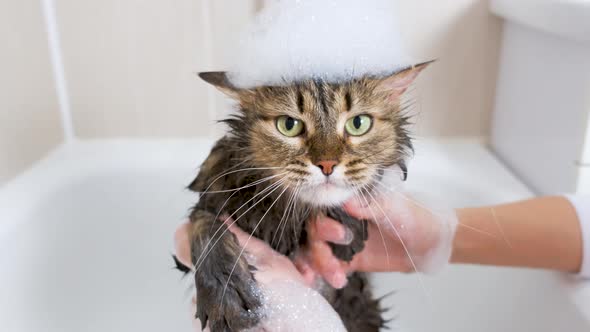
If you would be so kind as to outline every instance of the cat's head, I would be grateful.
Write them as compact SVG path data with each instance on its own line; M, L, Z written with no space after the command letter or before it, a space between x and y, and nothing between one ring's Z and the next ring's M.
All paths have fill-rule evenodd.
M255 167L266 168L276 175L275 181L281 181L293 191L297 191L299 199L317 206L329 206L341 204L360 190L370 188L383 174L384 170L399 166L397 176L405 178L405 160L412 148L411 141L406 128L408 121L401 104L401 97L419 74L430 63L424 63L395 73L386 77L364 77L337 84L314 79L280 86L266 86L244 89L234 87L224 72L199 73L200 77L238 102L239 113L226 121L230 127L230 134L237 138L241 149L249 155L249 164Z

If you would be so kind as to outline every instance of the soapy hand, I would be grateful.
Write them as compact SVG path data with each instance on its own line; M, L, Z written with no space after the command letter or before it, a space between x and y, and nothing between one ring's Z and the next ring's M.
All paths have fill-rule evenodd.
M327 282L337 289L346 286L346 275L353 271L376 272L394 271L399 272L436 272L449 263L455 231L458 222L455 211L447 208L439 208L423 203L408 195L400 192L384 192L379 194L373 193L371 199L353 199L345 204L345 211L356 218L369 220L368 231L368 239L364 250L355 256L349 264L334 257L328 243L347 244L350 240L349 232L338 222L328 218L312 221L308 226L309 242L306 257L312 269L324 277Z
M320 326L321 330L340 331L345 331L341 321L338 315L323 297L312 288L317 276L310 270L304 273L300 273L291 260L273 250L266 243L246 233L236 226L230 226L230 230L236 237L240 245L245 248L244 254L250 264L256 267L254 275L261 289L264 300L263 319L260 326L252 331L273 331L277 330L294 331L302 331L313 330ZM175 236L176 254L181 263L187 266L192 266L190 259L189 227L188 223L180 226L177 230ZM195 330L200 331L199 324L195 323ZM231 225L231 219L226 224Z

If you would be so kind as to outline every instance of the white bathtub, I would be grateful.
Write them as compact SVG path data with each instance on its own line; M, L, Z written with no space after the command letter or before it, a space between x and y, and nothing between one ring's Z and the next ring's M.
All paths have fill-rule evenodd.
M71 332L88 331L191 331L186 284L172 268L171 254L173 230L184 218L195 197L183 189L195 174L195 170L208 151L211 141L111 141L81 142L62 147L25 174L0 189L0 332L23 331ZM385 303L394 307L391 316L398 316L396 325L413 332L586 331L590 328L568 298L557 276L548 273L510 269L471 267L454 267L435 277L423 277L426 293L421 287L416 275L404 276L389 274L375 275L377 295L397 290ZM441 194L450 204L468 205L503 202L529 196L530 192L494 159L490 153L477 142L460 140L444 141L423 141L416 146L418 153L410 169L409 188Z

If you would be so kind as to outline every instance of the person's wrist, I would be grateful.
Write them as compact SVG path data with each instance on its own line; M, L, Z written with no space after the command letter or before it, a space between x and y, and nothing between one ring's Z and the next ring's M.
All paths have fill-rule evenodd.
M473 209L455 209L458 221L458 226L453 240L451 257L449 262L458 264L465 263L472 263L473 259L473 255L480 242L472 236L473 234L469 232L470 228L469 224L476 218L476 211Z
M456 210L459 224L453 243L453 251L451 259L451 263L466 264L479 264L492 265L500 263L499 259L507 250L512 251L494 210L486 207L464 208Z

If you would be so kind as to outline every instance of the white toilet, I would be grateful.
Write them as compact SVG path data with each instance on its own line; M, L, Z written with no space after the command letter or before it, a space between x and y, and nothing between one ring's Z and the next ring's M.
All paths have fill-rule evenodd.
M521 179L538 193L545 194L568 192L590 192L590 0L491 0L491 11L505 19L503 40L493 119L491 144L494 151Z

